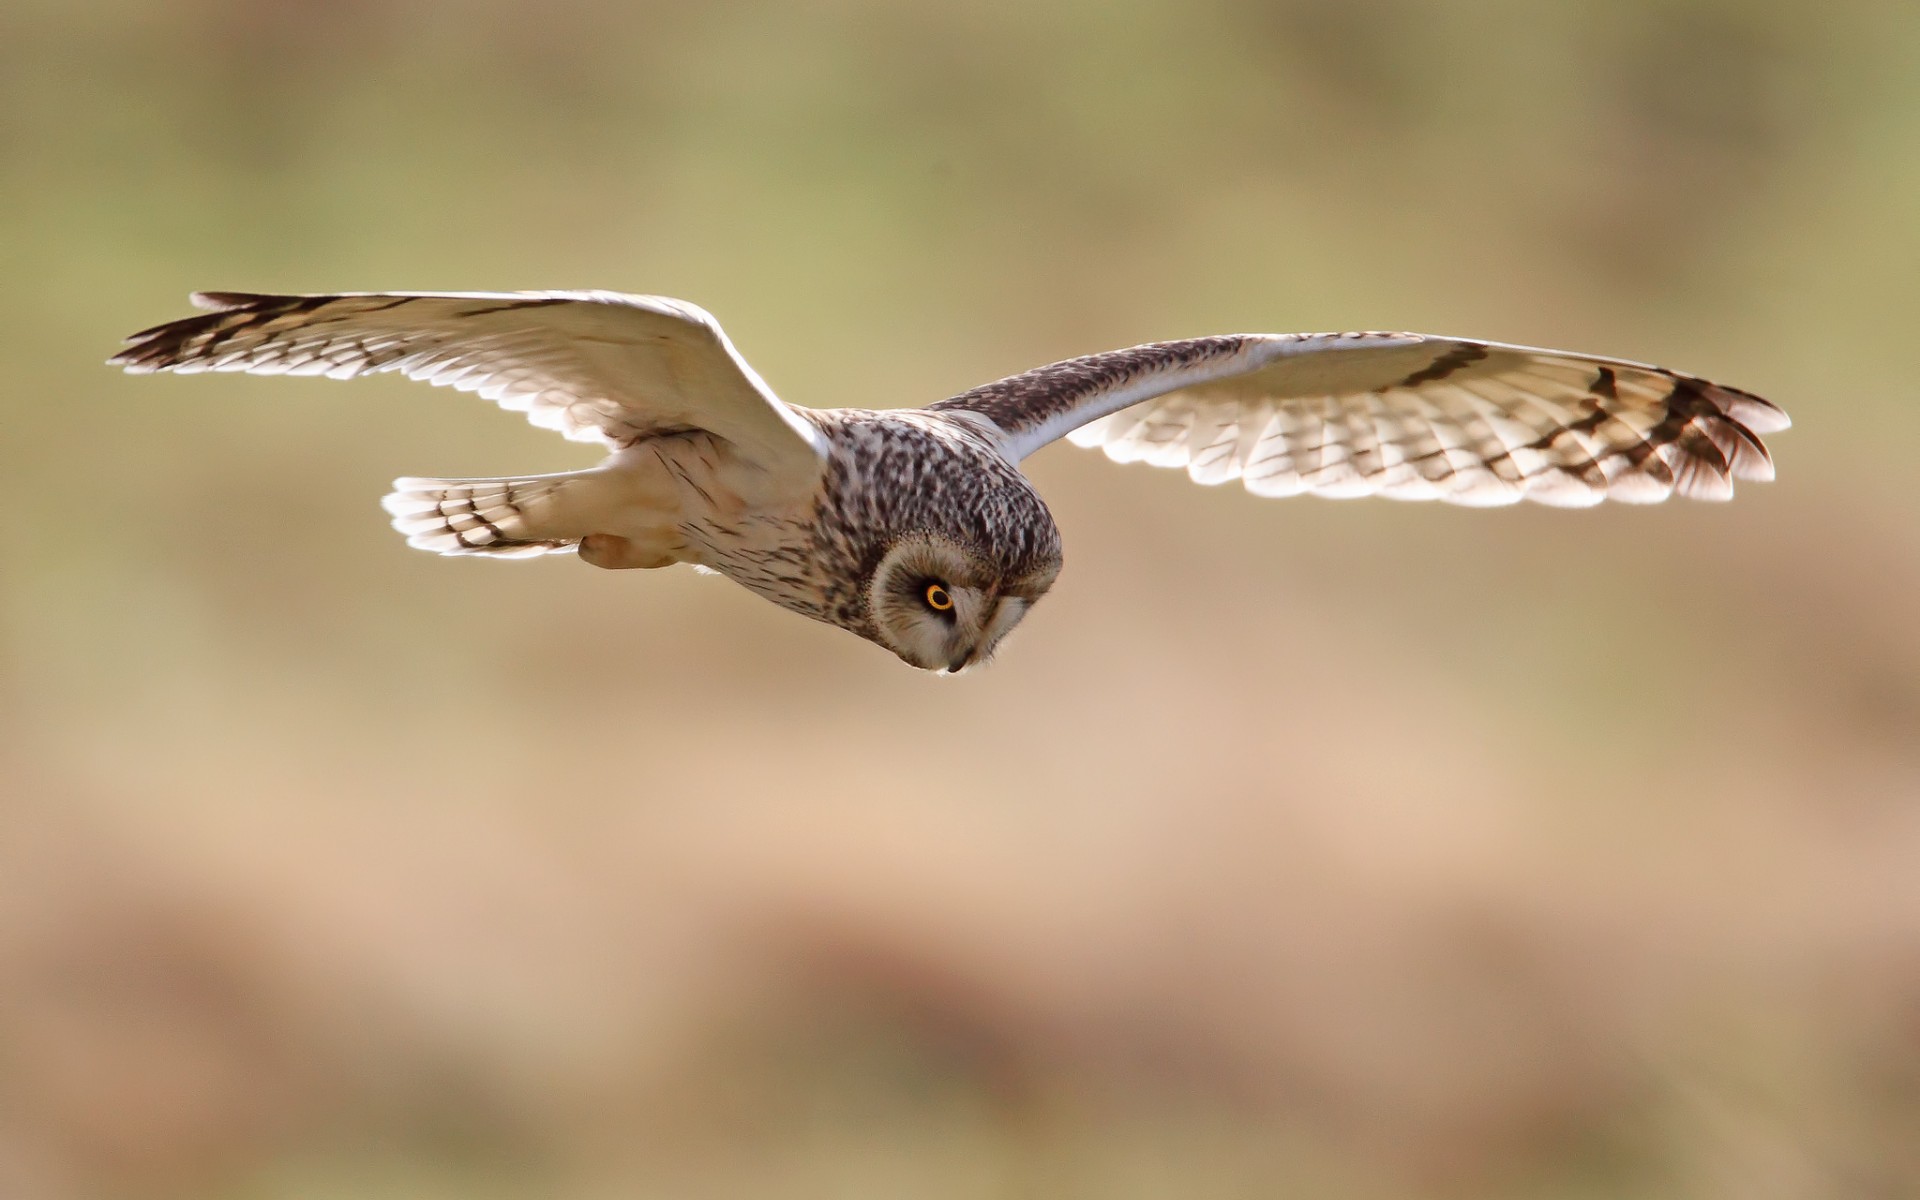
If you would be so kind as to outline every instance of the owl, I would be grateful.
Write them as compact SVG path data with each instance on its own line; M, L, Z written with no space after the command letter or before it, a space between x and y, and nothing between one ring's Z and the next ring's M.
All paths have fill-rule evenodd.
M1505 344L1407 333L1239 334L1160 342L1052 363L913 410L811 409L782 403L702 308L671 298L588 291L528 293L195 294L196 315L133 334L110 362L128 370L350 376L388 371L478 394L572 440L599 443L607 456L585 471L495 478L398 478L383 505L410 545L442 554L513 558L570 552L597 568L628 569L687 563L722 574L782 607L858 634L921 670L956 674L984 661L1050 588L1062 564L1061 539L1047 506L1020 468L1027 456L1062 437L1116 460L1184 470L1201 485L1237 480L1255 496L1385 497L1491 507L1525 500L1565 507L1731 497L1734 480L1770 480L1774 467L1760 436L1789 427L1780 408L1743 391L1651 365Z

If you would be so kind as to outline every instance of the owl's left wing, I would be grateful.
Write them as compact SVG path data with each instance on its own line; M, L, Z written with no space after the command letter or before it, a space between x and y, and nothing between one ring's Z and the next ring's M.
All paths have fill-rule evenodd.
M1701 499L1728 499L1735 479L1771 480L1773 463L1759 436L1789 427L1785 413L1757 396L1649 364L1495 343L1399 332L1226 336L1157 343L1060 362L982 386L931 407L979 414L999 428L1007 455L1016 461L1064 435L1080 446L1100 446L1112 460L1185 468L1195 481L1210 485L1237 478L1255 495L1382 496L1488 506L1527 500L1562 506L1588 506L1606 499L1651 504L1674 494Z
M136 373L152 371L316 375L339 379L384 372L476 393L572 440L597 442L618 449L650 437L692 430L708 431L738 446L751 462L795 480L810 480L822 469L826 445L815 426L777 398L734 348L714 318L696 305L670 298L597 291L563 292L454 293L401 292L282 295L215 292L194 294L194 305L208 312L135 333L109 362Z

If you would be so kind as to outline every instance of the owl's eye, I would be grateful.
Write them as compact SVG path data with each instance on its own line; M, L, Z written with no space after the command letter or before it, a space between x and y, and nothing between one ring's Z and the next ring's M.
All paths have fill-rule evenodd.
M950 611L954 608L954 602L950 594L944 586L937 582L931 582L926 585L923 595L926 604L935 611L944 613Z

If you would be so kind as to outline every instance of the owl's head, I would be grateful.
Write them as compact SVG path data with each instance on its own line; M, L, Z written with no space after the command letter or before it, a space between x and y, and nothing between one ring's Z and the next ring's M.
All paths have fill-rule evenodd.
M870 579L867 599L873 639L913 666L950 675L989 660L998 644L1052 584L1059 568L1058 558L1040 563L998 563L989 555L937 534L924 533L907 536L891 546Z

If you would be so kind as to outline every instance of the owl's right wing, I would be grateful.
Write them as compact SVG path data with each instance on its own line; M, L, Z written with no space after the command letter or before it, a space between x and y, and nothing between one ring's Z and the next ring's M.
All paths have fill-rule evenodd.
M778 399L735 350L713 316L694 305L670 298L598 292L362 293L319 295L194 294L193 303L208 312L136 333L110 362L132 372L232 371L259 374L323 375L338 379L388 371L481 395L573 440L600 442L617 449L651 436L694 430L708 431L733 443L766 469L811 482L825 463L825 441L815 427Z
M1772 462L1758 435L1785 429L1790 421L1776 406L1747 393L1652 365L1543 349L1406 333L1226 335L1157 343L1057 363L989 384L931 407L986 416L1001 432L1004 451L1016 461L1064 435L1081 446L1098 446L1114 461L1184 468L1195 481L1210 485L1237 478L1255 495L1388 496L1477 506L1529 501L1581 507L1607 499L1650 504L1674 494L1703 499L1730 498L1733 479L1771 480Z

